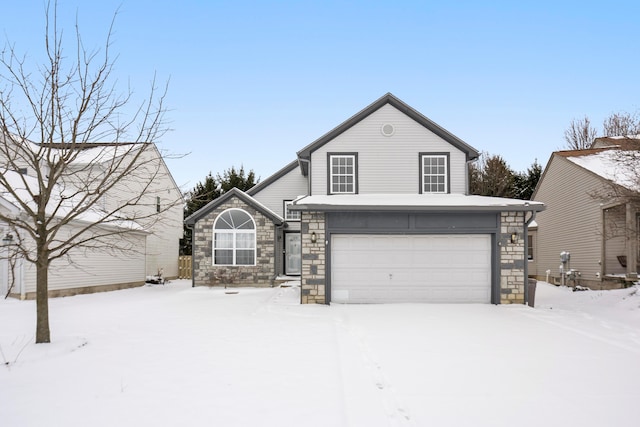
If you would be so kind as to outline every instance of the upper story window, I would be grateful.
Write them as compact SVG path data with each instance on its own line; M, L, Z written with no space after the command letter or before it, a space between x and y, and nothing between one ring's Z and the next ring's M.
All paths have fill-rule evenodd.
M449 193L449 154L421 154L421 180L420 193Z
M239 209L234 208L223 211L216 219L213 228L213 265L227 265L231 266L240 265L255 265L256 255L256 227L253 219L246 211Z
M293 202L291 201L284 201L285 220L288 221L300 221L301 219L301 212L299 211L293 211L289 210L289 206L291 206Z
M357 153L333 154L328 154L328 194L357 194Z

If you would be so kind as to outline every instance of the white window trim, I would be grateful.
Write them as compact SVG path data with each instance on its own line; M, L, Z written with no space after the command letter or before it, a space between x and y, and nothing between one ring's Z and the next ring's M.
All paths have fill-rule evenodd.
M445 154L436 154L422 153L420 159L420 164L421 170L420 177L421 181L420 184L421 192L424 194L444 194L449 193L449 173L448 156ZM433 191L425 189L425 184L424 179L427 174L425 174L425 158L433 159L434 158L440 158L444 159L444 191ZM430 174L427 176L441 176L443 175L437 174Z
M328 194L357 194L357 158L356 154L352 153L347 154L333 153L329 153L329 165L328 169L329 177L329 183ZM352 174L344 174L334 175L333 170L333 163L334 159L340 159L345 158L351 159L353 163L352 166L353 170ZM353 180L351 186L352 184L352 191L334 191L334 177L338 176L352 176Z
M287 207L293 204L293 200L285 200L284 202L285 220L291 222L297 222L301 221L301 212L299 211L290 211ZM291 213L297 215L297 217L289 217L290 212Z
M240 267L245 266L257 266L257 230L255 221L251 215L242 209L236 208L230 208L220 213L216 218L213 225L212 244L212 265L217 266L236 266ZM243 212L248 216L252 223L254 229L221 229L217 231L216 226L222 215L230 211L239 211ZM233 234L232 244L232 248L217 248L220 250L232 250L232 256L233 264L216 264L215 260L216 242L216 232L222 234ZM249 250L253 249L253 264L237 264L236 258L237 250ZM238 248L236 246L237 240L235 235L242 234L249 234L253 233L253 248Z

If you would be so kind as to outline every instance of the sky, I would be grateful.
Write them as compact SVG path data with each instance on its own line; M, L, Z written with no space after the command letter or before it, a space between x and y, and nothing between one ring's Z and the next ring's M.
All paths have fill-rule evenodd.
M637 112L640 108L640 87L638 83L640 26L636 24L640 6L637 1L428 1L270 1L58 0L58 26L64 30L64 40L72 43L76 18L86 47L101 49L115 14L111 53L117 56L115 71L119 84L129 83L136 100L145 100L154 74L159 83L169 82L165 106L170 129L158 142L164 152L185 156L166 160L175 180L185 190L191 189L211 172L215 175L233 166L252 170L263 180L296 158L297 152L389 91L479 151L502 156L514 171L524 171L536 160L544 167L553 151L564 148L564 132L572 120L587 116L600 132L603 120L613 112ZM0 46L11 45L29 59L44 51L44 0L25 0L2 4Z

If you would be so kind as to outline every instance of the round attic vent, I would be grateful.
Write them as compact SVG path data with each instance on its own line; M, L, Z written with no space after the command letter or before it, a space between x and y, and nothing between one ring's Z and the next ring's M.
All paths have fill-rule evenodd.
M395 130L394 126L391 124L386 123L388 124L383 124L381 128L381 133L385 136L391 136L394 134Z

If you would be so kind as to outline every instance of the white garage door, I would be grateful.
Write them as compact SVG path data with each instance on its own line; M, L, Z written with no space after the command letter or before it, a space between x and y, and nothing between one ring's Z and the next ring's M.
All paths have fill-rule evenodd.
M333 235L331 242L331 302L370 303L388 302L491 303L491 235Z

